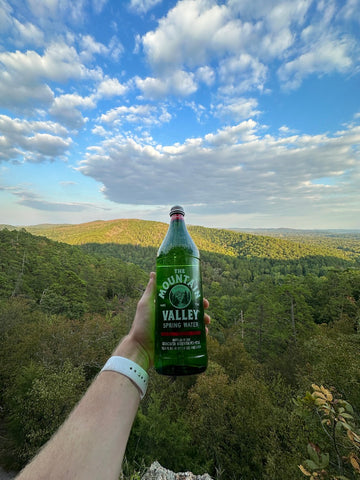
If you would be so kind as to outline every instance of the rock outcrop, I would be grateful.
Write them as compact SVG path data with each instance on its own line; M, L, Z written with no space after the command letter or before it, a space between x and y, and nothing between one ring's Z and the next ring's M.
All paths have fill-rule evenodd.
M162 467L158 462L154 462L149 468L142 478L142 480L214 480L206 473L202 475L194 475L193 473L189 472L175 473L169 470Z

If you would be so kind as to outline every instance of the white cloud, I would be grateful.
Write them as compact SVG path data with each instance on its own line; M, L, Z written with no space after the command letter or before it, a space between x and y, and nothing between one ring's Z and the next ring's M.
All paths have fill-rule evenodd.
M92 79L96 80L102 77L101 72L97 69L87 69L80 59L74 47L68 45L62 41L55 43L51 43L46 49L43 55L31 50L24 52L18 50L14 52L0 52L0 64L3 68L0 72L0 106L13 107L19 110L23 108L47 106L52 103L54 95L46 81L65 83L71 79L83 80L88 79Z
M284 128L280 137L259 134L263 127L251 120L226 128L202 137L191 139L182 144L155 147L137 140L121 137L107 139L94 149L90 149L78 169L83 173L104 184L103 191L107 198L117 203L158 205L167 204L174 198L185 205L199 203L204 204L215 213L235 212L267 214L275 210L281 215L296 215L305 214L310 207L322 212L337 204L339 197L351 194L354 202L360 200L356 180L360 175L358 154L352 146L360 141L360 127L352 127L336 135L331 136L324 134L316 136L305 135L285 136ZM315 180L328 177L333 179L326 188L320 188ZM181 173L185 172L186 181Z
M5 115L0 115L0 161L21 160L38 163L39 162L53 159L63 156L68 150L71 145L72 141L67 135L67 130L62 126L54 122L36 121L28 121L17 118L13 119Z
M200 123L208 117L207 109L201 104L200 104L193 101L189 102L185 102L185 105L193 111L195 115L198 122Z
M253 0L250 2L247 0L229 0L227 3L233 15L237 15L241 14L245 21L255 21L264 19L277 29L286 26L291 22L302 23L304 22L304 17L312 3L312 0L268 0L265 2L262 0Z
M197 85L194 80L194 74L180 70L176 70L171 76L166 79L167 83L169 87L169 92L177 94L183 96L189 95L197 90Z
M146 98L155 99L160 99L168 95L188 96L195 92L198 88L196 83L194 74L181 70L175 70L159 78L149 77L142 79L135 76L135 82L137 86L143 93Z
M32 13L39 18L48 17L55 18L58 13L58 0L45 0L41 2L37 2L36 0L28 0L27 3Z
M311 4L311 0L290 0L280 2L276 0L266 2L260 1L242 1L219 5L215 2L210 0L182 0L163 18L159 22L158 28L145 34L142 39L144 49L151 64L156 71L163 71L170 67L177 67L185 65L191 68L221 57L225 54L233 55L248 54L255 58L266 59L279 57L294 44L296 37L294 29L303 25L307 13Z
M136 34L134 40L134 44L133 53L135 54L139 54L141 46L142 40L140 34Z
M147 13L148 11L158 4L162 2L162 0L130 0L130 8L141 14Z
M196 77L199 81L204 83L208 86L210 86L214 84L215 80L215 73L214 71L211 67L207 66L202 66L204 67L199 67L196 72Z
M24 152L24 156L28 161L37 162L43 161L46 158L51 158L53 159L62 155L69 148L70 144L69 139L66 139L45 133L34 133L34 135L23 138L22 145Z
M80 56L83 61L87 62L92 60L95 55L107 55L108 51L108 47L107 47L101 43L96 41L91 35L82 35L80 38L80 45L82 49Z
M226 58L219 63L219 74L222 85L220 92L228 92L231 94L238 93L242 93L256 89L261 91L263 90L267 75L267 67L255 58L245 53L240 53L239 55Z
M53 212L82 212L89 209L97 209L106 210L106 208L91 203L71 202L60 202L49 200L38 194L28 189L21 186L11 187L5 187L0 185L0 191L7 191L18 198L17 204L37 210ZM65 184L74 184L74 182L62 182L63 186Z
M40 46L44 45L44 35L43 31L33 24L29 22L22 23L15 18L13 19L14 31L14 36L16 45L21 46L25 46L31 45Z
M295 88L299 87L303 79L307 76L313 74L328 74L334 72L339 72L343 73L349 71L353 65L351 56L351 52L354 46L352 41L346 37L340 40L325 39L317 44L312 46L311 50L304 52L296 58L286 63L279 68L278 73L280 79L286 88Z
M104 8L108 0L92 0L92 3L94 11L96 14L100 14Z
M80 78L89 76L89 72L80 61L76 51L73 47L69 46L62 42L52 44L46 49L43 57L34 51L28 51L24 53L19 51L13 52L4 52L0 53L0 61L9 75L13 75L15 79L19 80L23 78L28 81L32 81L41 79L45 79L63 82L71 78Z
M160 78L148 77L144 79L139 77L135 77L135 82L137 87L143 92L144 96L148 98L157 99L165 97L168 93L170 87L169 82Z
M226 24L227 16L227 11L225 6L219 6L208 0L184 0L179 2L173 9L168 12L167 16L159 21L159 26L157 30L148 32L143 38L143 45L150 62L156 70L161 70L186 64L191 66L200 65L206 62L212 46L212 40L215 34Z
M257 12L252 12L252 20L260 20L262 23L261 34L258 47L254 44L251 49L252 53L259 52L257 54L264 59L282 58L290 48L296 45L298 32L304 26L307 14L312 3L312 0L288 0L286 1L270 1ZM257 1L249 7L252 8L259 3ZM261 11L261 16L258 15Z
M95 108L95 103L93 97L82 97L77 94L65 94L58 97L56 97L49 111L50 114L58 121L70 128L75 129L80 129L84 125L86 121L78 109L79 108Z
M124 51L124 48L117 36L112 36L107 46L100 42L96 41L94 37L90 35L81 35L80 38L79 44L82 50L79 56L84 63L93 61L96 55L106 57L110 57L113 61L117 62Z
M262 12L268 23L273 31L278 31L284 28L288 28L293 23L300 25L304 24L306 15L312 3L312 0L287 0L289 1L269 2L271 9L267 12L262 11ZM326 3L326 8L329 8L329 0Z
M347 0L340 12L340 16L347 20L354 20L360 23L360 18L358 14L360 7L360 0Z
M117 78L106 78L98 85L96 93L96 97L102 98L105 97L109 98L115 96L121 96L125 94L128 90L128 86L121 84Z
M120 125L126 123L138 124L144 126L158 125L170 121L171 115L164 107L146 104L138 105L127 106L123 105L110 110L100 116L100 122L113 125Z
M285 125L282 125L279 129L280 134L285 135L290 135L292 133L296 133L295 130L292 129Z
M111 39L109 43L109 54L113 61L118 62L120 57L124 52L124 48L122 44L119 40L117 36L114 35Z
M338 21L346 19L350 21L348 12L354 12L355 0L349 1L340 13L336 0L326 2L318 1L311 10L312 0L277 0L231 1L220 5L211 0L181 0L159 22L157 28L146 33L142 38L143 47L148 60L158 78L163 79L164 73L174 69L191 71L201 73L200 68L210 68L214 73L209 79L209 85L215 79L215 73L219 73L220 91L231 95L235 92L241 93L256 89L263 90L268 79L271 62L275 60L279 62L279 79L288 88L297 88L305 76L312 74L320 75L335 71L348 71L358 60L359 47L356 42ZM148 90L167 91L166 87L153 81L150 86L150 76L147 80Z
M287 28L285 28L280 31L272 31L263 35L260 42L259 46L259 50L261 54L261 57L271 59L275 58L280 57L291 47L295 40L295 35Z
M258 109L258 101L254 98L231 97L224 102L221 102L215 105L213 108L215 116L223 119L225 118L233 120L238 121L259 115L261 113Z
M113 109L104 114L102 114L100 120L104 123L113 123L117 121L122 118L128 122L137 122L141 118L150 115L156 108L149 105L134 105L129 107L127 106L120 106Z
M215 134L209 134L205 135L205 141L212 145L226 147L230 145L238 144L240 142L249 142L257 138L255 133L257 128L256 122L250 119L239 124L238 125L225 127L221 129Z
M83 21L85 14L85 9L87 6L87 1L83 0L78 0L75 2L71 0L27 0L27 5L34 17L39 19L44 23L47 21L58 21L65 19L79 25Z
M12 16L12 9L8 3L3 1L0 4L0 31L4 33L4 34L11 29L11 27L13 23Z
M92 129L92 133L95 135L98 135L102 137L106 137L111 135L111 132L105 130L105 128L100 125L94 125L96 126Z
M83 108L94 108L95 106L94 99L91 97L83 97L77 94L65 94L56 98L54 103L56 108L72 108L76 106L79 106Z
M0 106L15 111L20 110L24 110L43 107L48 107L53 102L54 94L48 85L39 83L34 83L30 82L26 83L16 82L15 78L5 72L0 72ZM16 88L14 88L14 84L17 84Z

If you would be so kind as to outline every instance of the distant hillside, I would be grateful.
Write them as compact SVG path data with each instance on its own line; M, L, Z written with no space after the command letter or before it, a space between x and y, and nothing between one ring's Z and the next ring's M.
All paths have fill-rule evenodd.
M360 235L360 229L306 229L284 228L230 228L230 230L240 232L244 232L264 235L277 236L292 236L299 235L301 236L306 235L327 236L350 235Z
M74 245L80 245L88 243L106 243L129 244L145 246L156 246L160 243L167 230L167 225L157 222L145 221L133 219L120 219L122 220L100 221L96 221L74 225L69 224L61 225L39 225L26 227L26 230L36 235L42 235L51 239Z
M359 258L360 256L360 230L342 230L338 229L326 230L304 230L279 228L277 229L231 229L232 231L239 232L243 232L261 236L269 236L313 245L318 247L333 248L338 250L347 252L351 256Z
M264 258L281 260L296 259L315 256L325 256L340 259L354 261L360 258L360 241L352 241L351 245L347 244L341 244L341 240L318 238L316 242L310 236L306 242L307 237L285 238L259 235L222 229L209 228L197 226L189 226L189 231L200 250L208 252L217 253L234 257L259 258ZM158 222L133 219L122 219L107 221L97 221L75 225L41 225L25 227L32 234L45 236L53 240L75 245L96 244L116 244L158 248L167 232L168 224Z
M130 263L124 263L121 259L104 257L85 252L80 247L68 245L42 237L33 235L23 229L19 231L0 230L0 298L20 297L33 300L45 310L51 313L64 313L75 318L86 312L102 312L106 311L113 298L138 297L138 293L146 283L147 277L140 268Z

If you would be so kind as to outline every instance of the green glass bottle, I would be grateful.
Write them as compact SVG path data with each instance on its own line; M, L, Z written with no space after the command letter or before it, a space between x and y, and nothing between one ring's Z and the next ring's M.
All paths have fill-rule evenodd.
M158 373L172 376L198 374L206 370L207 364L206 333L204 322L204 312L199 251L189 234L185 225L183 208L179 206L173 206L170 212L170 223L168 231L158 251L156 262L157 287L156 300L155 345L155 368Z

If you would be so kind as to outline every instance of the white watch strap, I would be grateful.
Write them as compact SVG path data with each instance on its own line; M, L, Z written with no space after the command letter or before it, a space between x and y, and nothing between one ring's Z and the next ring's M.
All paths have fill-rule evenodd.
M116 356L111 356L108 360L102 369L101 372L109 370L122 374L132 380L139 389L141 399L145 396L147 388L148 382L148 374L144 369L134 362L124 357Z

